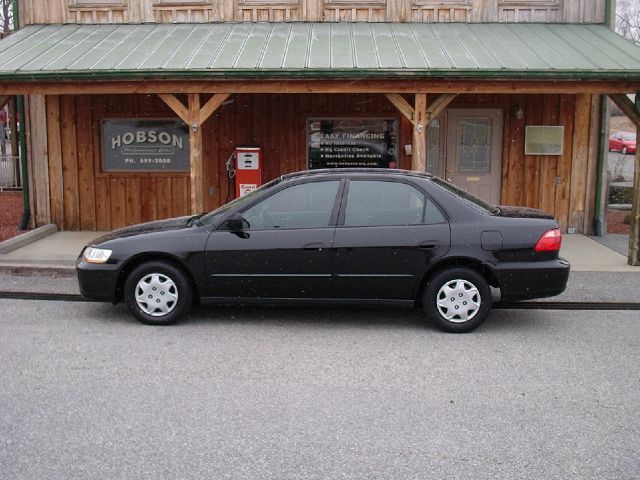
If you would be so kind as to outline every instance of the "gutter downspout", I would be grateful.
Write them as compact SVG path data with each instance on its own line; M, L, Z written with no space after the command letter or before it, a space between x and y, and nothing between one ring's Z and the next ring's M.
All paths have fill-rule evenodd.
M27 161L26 150L26 142L25 115L24 100L23 96L16 96L15 101L17 114L19 119L19 126L18 130L19 140L19 152L21 168L21 178L23 197L23 210L18 229L23 230L27 229L30 217L30 202L29 181ZM14 31L19 30L20 23L19 20L19 0L13 0L13 23Z
M29 178L26 155L25 120L25 115L24 100L22 96L16 98L18 116L21 120L19 130L19 141L22 184L23 198L23 211L18 229L23 230L27 229L30 217L30 203Z
M594 236L605 236L607 228L607 209L608 199L603 197L608 190L606 186L608 182L607 163L608 151L607 144L608 140L609 120L608 96L604 95L600 95L600 129L598 154L597 177L595 200L594 223Z
M594 236L602 236L606 235L607 223L606 219L608 199L602 197L608 192L606 188L607 180L608 140L609 120L608 97L605 95L600 95L600 131L597 174L598 180L596 186L594 221ZM605 23L610 29L614 30L615 26L615 8L616 0L606 0L605 5Z

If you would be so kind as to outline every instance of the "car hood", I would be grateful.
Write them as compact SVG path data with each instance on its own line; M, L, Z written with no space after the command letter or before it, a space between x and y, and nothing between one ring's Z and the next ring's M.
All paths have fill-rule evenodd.
M526 207L514 206L498 206L499 211L496 215L501 217L522 218L531 218L550 219L554 219L553 215L550 214L541 210Z
M98 245L106 242L112 240L144 234L165 231L182 229L186 227L194 216L190 215L191 216L185 216L150 222L134 225L118 229L92 240L91 245Z

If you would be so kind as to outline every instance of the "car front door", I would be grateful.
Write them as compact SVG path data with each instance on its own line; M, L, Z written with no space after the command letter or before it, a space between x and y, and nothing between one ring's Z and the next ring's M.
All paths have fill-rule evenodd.
M436 205L420 190L412 185L397 181L369 180L352 180L347 184L346 202L340 216L334 239L334 294L339 298L379 300L410 300L414 298L418 283L432 262L447 252L450 244L450 229L446 218Z
M327 180L301 183L285 187L241 212L246 222L246 227L241 231L231 231L223 227L213 232L207 241L205 258L208 278L206 297L241 298L328 298L331 294L331 251L339 202L340 180Z

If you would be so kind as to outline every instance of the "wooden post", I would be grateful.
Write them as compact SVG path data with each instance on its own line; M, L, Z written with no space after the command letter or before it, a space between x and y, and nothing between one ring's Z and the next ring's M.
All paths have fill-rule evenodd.
M188 119L190 149L190 183L191 213L196 214L204 211L203 178L203 167L202 148L203 144L202 137L202 131L200 121L200 98L199 94L189 94Z
M636 148L634 171L634 182L630 223L629 247L628 264L634 266L640 266L640 152ZM636 124L636 139L640 134L640 126Z
M190 155L190 199L191 213L196 214L204 211L203 162L203 144L201 127L204 123L224 102L231 94L214 94L201 109L200 104L200 97L197 93L188 95L188 107L184 106L179 99L172 94L158 94L161 99L186 123L189 129Z
M412 170L425 172L427 164L427 130L428 126L427 115L427 95L423 93L415 94L414 119L413 141L412 150Z
M631 215L631 225L629 239L628 260L628 264L634 266L640 266L640 155L636 149L634 172L634 180ZM636 107L626 95L619 94L609 95L611 99L636 126L636 134L640 134L640 113Z

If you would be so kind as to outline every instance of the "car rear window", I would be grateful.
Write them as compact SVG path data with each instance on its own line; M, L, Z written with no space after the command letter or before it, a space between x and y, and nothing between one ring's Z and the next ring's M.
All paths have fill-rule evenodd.
M500 212L498 207L490 204L480 199L472 194L453 185L437 177L433 177L432 182L457 196L462 202L481 212L494 215Z

